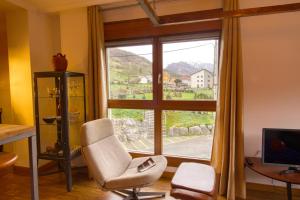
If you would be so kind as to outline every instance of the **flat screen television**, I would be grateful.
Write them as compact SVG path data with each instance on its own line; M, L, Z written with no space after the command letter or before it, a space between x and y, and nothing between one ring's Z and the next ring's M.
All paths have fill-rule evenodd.
M262 162L265 164L271 164L282 165L290 167L300 167L300 129L283 129L267 128L263 128L262 151Z

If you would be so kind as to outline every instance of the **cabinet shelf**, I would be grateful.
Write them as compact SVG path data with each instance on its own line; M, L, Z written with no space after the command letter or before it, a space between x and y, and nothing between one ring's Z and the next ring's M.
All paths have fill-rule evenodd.
M61 98L59 96L57 97L44 96L40 96L37 98L42 99L51 99L55 100Z
M54 97L44 96L40 96L37 98L44 99L51 99L55 100L61 98L59 97ZM73 96L67 96L70 98L84 98L84 96L75 96L71 95Z
M84 96L69 96L67 97L74 98L84 98Z
M67 182L66 186L68 191L71 191L72 185L71 161L75 158L81 156L80 151L71 149L71 146L80 146L80 135L78 127L86 121L86 110L85 87L85 76L83 73L67 72L35 72L34 75L35 113L35 117L37 132L37 141L38 159L58 161L65 173ZM59 154L52 149L59 149Z
M45 126L56 126L58 124L55 123L51 124L41 123L38 125Z
M39 159L50 160L64 160L64 157L62 156L51 154L46 153L42 153L40 154L39 155Z
M57 123L51 123L53 124L48 123L50 124L44 123L39 123L40 126L57 126ZM70 126L71 125L76 124L82 124L86 122L84 121L80 121L72 122L74 121L69 121Z

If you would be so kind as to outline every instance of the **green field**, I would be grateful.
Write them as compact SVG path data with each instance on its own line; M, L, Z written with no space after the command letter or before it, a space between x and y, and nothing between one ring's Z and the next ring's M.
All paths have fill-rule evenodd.
M153 98L152 88L152 84L111 84L110 87L110 97L113 99L127 99L148 100L152 100ZM183 91L176 91L169 89L164 89L163 91L164 99L169 100L199 100L208 99L210 100L214 99L214 94L213 89L199 89Z
M167 111L163 112L164 123L166 124L166 126L167 130L171 127L190 127L198 125L210 125L214 124L215 118L214 119L214 114L211 112L207 112L189 111Z
M167 130L171 127L190 127L198 125L213 125L215 121L215 117L213 112L209 112L189 111L164 111L163 114L163 122ZM129 109L111 109L111 114L113 119L132 119L138 121L143 121L144 119L145 114L145 110Z
M115 119L133 119L137 121L143 121L144 119L144 115L145 111L144 110L130 109L109 109L111 110L112 118Z
M213 112L184 111L163 111L163 122L167 131L171 127L190 127L198 125L213 125L215 120ZM110 95L112 99L126 99L149 100L153 100L152 84L143 84L139 83L137 84L111 84L110 90L111 94ZM180 91L175 91L171 89L167 89L163 91L164 95L164 99L171 100L194 100L213 99L213 89L203 89ZM133 119L139 121L144 121L145 110L129 109L111 109L112 118L119 119Z

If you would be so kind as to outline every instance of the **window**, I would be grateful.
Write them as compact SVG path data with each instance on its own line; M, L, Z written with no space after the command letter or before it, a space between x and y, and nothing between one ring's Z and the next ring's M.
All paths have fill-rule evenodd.
M167 111L163 111L163 128L163 153L167 155L171 155L193 157L209 160L211 155L212 143L214 127L215 117L215 112L185 111L179 111L169 110Z
M108 48L107 53L108 70L109 90L109 99L153 99L152 86L152 45L150 44L148 45L141 45L118 47Z
M204 38L199 35L192 35L179 37L153 38L151 40L108 43L106 49L107 53L109 100L108 98L109 116L113 121L117 136L129 151L150 154L164 154L170 159L180 160L187 158L195 160L210 160L215 120L217 85L217 79L212 78L206 82L207 72L213 77L217 77L218 67L218 37ZM210 88L211 81L216 87Z
M109 117L112 119L115 133L117 137L125 146L129 151L136 151L147 152L154 153L154 114L153 110L149 110L127 109L109 109Z

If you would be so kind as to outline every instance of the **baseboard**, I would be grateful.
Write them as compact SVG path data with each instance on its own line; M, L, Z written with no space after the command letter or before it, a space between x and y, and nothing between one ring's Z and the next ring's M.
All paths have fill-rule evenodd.
M177 169L177 167L167 167L163 173L162 176L162 178L171 179L172 179Z
M172 179L174 175L174 172L164 171L161 177L167 179Z
M13 172L16 174L21 175L30 175L30 171L29 167L18 166L14 166L13 168ZM43 165L38 168L39 172L43 172L48 170L51 169L57 165L57 162L53 161L51 161Z
M19 166L14 166L13 169L13 173L20 175L27 175L25 176L30 175L30 172L29 167Z
M265 192L274 192L280 194L286 194L286 187L277 186L273 185L269 185L256 183L252 183L248 182L246 186L247 188L247 190L253 190ZM294 188L292 190L293 195L298 196L300 196L300 189Z
M6 174L11 173L13 172L13 168L11 165L10 167L3 169L0 170L0 177Z

